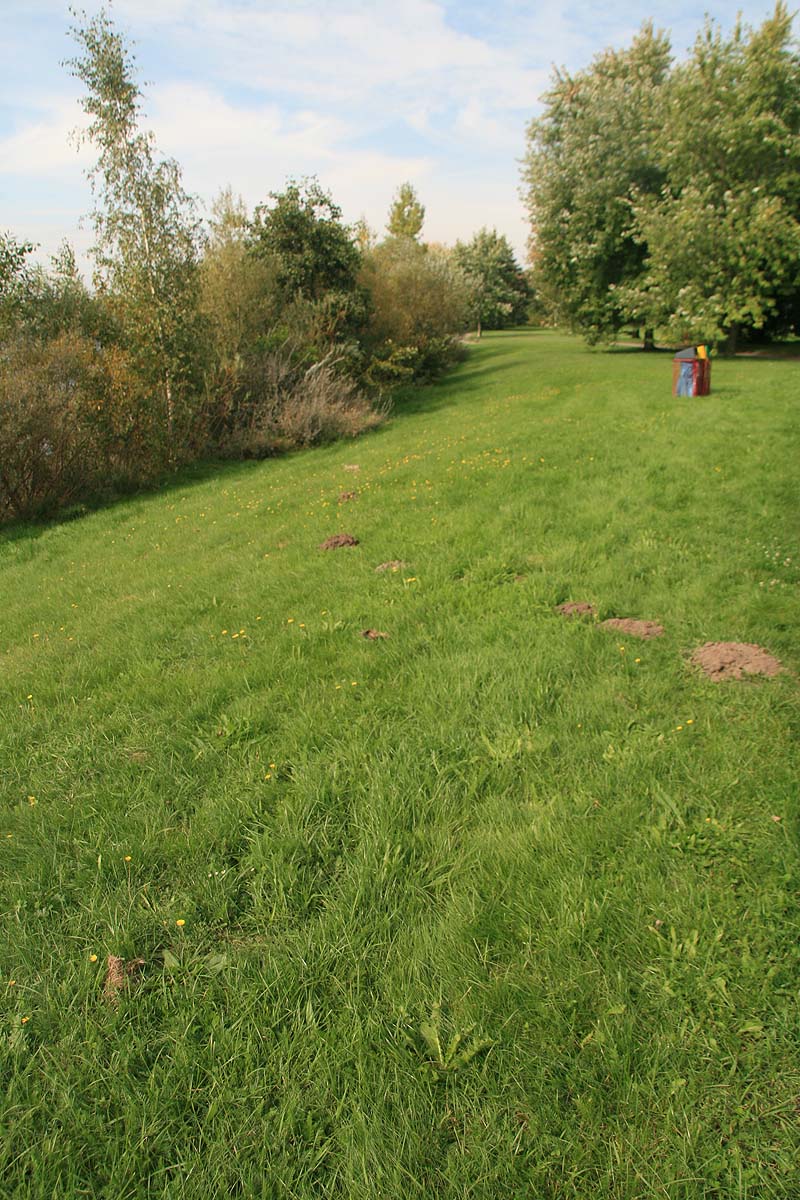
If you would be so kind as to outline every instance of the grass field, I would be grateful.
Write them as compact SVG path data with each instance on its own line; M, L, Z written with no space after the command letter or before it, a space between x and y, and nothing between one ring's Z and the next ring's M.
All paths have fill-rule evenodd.
M405 401L385 429L348 445L182 477L170 488L70 522L0 534L2 1053L0 1195L10 1198L256 1197L427 1198L630 1198L786 1200L800 1193L798 754L798 364L791 362L715 361L709 399L672 399L669 356L592 352L566 336L528 331L488 336L447 380ZM790 669L778 678L713 684L687 662L688 652L707 639L762 643ZM600 614L658 619L666 636L642 643L552 611L561 600L592 600ZM107 955L145 960L114 1003L103 996ZM359 546L322 553L317 544L338 531L354 534ZM376 574L375 566L397 558L404 568Z

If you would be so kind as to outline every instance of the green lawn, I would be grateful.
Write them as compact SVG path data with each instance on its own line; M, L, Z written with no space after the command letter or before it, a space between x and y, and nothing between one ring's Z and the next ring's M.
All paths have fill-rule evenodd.
M523 331L487 337L447 380L404 402L384 429L360 442L183 477L170 488L73 521L0 534L0 704L3 1108L0 1114L0 1193L5 1198L339 1197L343 1200L632 1198L786 1200L800 1192L798 685L797 363L717 360L709 399L672 399L670 356L593 352L563 335ZM790 668L778 678L713 685L686 662L691 648L710 639L762 643ZM658 619L666 636L644 643L553 613L567 599L594 601L600 614ZM102 997L107 955L145 961L115 1005ZM338 531L360 538L358 547L321 553L317 544ZM395 558L408 566L378 574L374 567ZM389 633L388 640L364 641L367 626Z

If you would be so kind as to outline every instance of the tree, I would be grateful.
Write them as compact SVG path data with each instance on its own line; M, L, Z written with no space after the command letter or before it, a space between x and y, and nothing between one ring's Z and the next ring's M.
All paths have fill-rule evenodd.
M634 208L639 245L646 251L645 272L622 293L626 305L651 323L657 322L676 337L701 341L726 340L733 350L740 332L759 330L797 318L800 295L800 59L792 43L791 18L785 4L778 3L772 16L755 32L738 25L727 40L710 21L697 38L691 60L677 68L672 79L657 148L665 173L665 187L657 194L636 194Z
M341 210L313 178L302 183L290 182L282 193L271 193L271 204L257 206L251 230L251 250L259 259L272 264L281 308L281 319L286 339L304 343L306 356L329 354L335 343L354 338L362 329L366 314L366 297L357 279L362 256L353 230L343 223Z
M0 335L6 334L14 325L30 281L31 269L26 261L35 248L33 243L17 241L10 232L1 232L0 237Z
M257 206L252 227L253 250L258 256L274 259L277 265L277 280L285 301L290 302L299 296L308 300L320 300L327 292L351 292L355 290L360 254L351 231L342 221L342 212L325 190L313 179L300 183L291 180L283 192L270 194L271 204Z
M466 329L470 314L471 292L470 281L458 265L452 253L444 248L420 246L413 238L388 238L366 255L361 278L370 295L371 311L366 343L376 362L370 377L385 381L410 376L421 378L435 373L452 360L455 336Z
M277 262L272 258L253 254L250 246L251 224L244 202L227 187L213 202L209 233L200 267L200 310L208 325L214 367L230 372L264 334L277 314L278 305Z
M409 182L401 184L393 199L389 214L387 230L391 237L401 237L417 239L422 229L425 215L425 207L419 202L414 188Z
M113 27L105 11L70 30L82 53L69 64L88 92L81 104L91 121L83 138L98 150L98 161L89 178L101 204L94 210L96 283L115 309L138 368L161 394L168 450L173 459L176 452L175 423L179 408L185 418L198 380L196 290L201 228L193 201L182 188L180 169L174 159L157 160L153 135L140 129L142 97L135 79L134 59L120 34Z
M477 232L469 243L457 242L454 253L455 260L471 281L474 294L474 304L479 337L483 328L500 329L525 323L530 296L530 289L524 273L515 258L513 250L507 238L485 228Z
M664 172L654 152L664 88L671 65L668 39L646 23L628 50L605 50L589 68L574 75L559 71L545 101L545 114L529 124L523 171L531 229L530 253L535 286L557 319L584 333L590 342L610 338L630 319L618 287L636 280L644 267L645 249L635 234L632 197L659 194Z

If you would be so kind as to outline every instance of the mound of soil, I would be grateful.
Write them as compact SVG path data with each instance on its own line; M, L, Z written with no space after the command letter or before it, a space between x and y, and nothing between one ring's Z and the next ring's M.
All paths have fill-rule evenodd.
M376 572L381 572L389 570L395 572L407 566L408 564L400 560L391 560L378 565L375 569Z
M355 546L360 542L350 534L342 533L333 535L319 545L319 549L324 550L328 550L342 547Z
M388 633L369 628L361 631L361 636L368 640L388 639L389 635Z
M775 676L784 670L780 662L764 648L754 644L730 642L708 642L696 649L692 655L691 661L702 669L712 681L717 682L729 679L741 679L744 674Z
M664 627L653 621L628 618L611 618L601 622L602 626L614 629L621 633L647 640L664 635Z
M577 616L591 615L592 616L596 614L596 609L591 603L585 602L566 602L557 606L556 611L562 615L569 618Z
M348 502L353 500L357 498L357 493L352 491L345 491L340 493L338 497L338 502L343 503Z
M141 958L132 959L126 962L123 958L115 955L107 955L107 969L103 987L104 998L111 1003L117 1003L120 992L132 982L145 964L145 960Z

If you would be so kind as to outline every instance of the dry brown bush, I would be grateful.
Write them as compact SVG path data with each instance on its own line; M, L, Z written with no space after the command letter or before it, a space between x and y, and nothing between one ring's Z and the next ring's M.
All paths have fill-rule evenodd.
M116 348L106 352L78 333L63 333L48 342L22 336L0 347L0 520L36 516L90 496L112 485L138 483L151 478L163 466L163 455L155 423L124 353Z
M352 380L336 374L332 368L323 366L308 373L300 380L276 414L278 433L294 446L307 446L343 438L353 438L370 429L375 428L386 419L386 407L373 404Z
M310 367L298 366L288 349L266 354L248 365L236 394L217 407L209 422L217 449L229 457L263 457L293 448L320 444L342 438L352 438L381 424L386 418L387 406L370 400L353 380L336 372L335 363L322 361Z
M88 415L89 407L101 404L103 391L91 343L78 335L63 335L42 345L25 338L4 347L0 356L0 512L5 517L29 516L74 500L92 477L97 456L96 429Z

